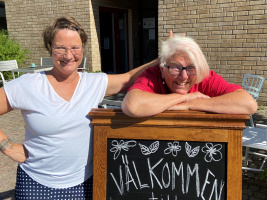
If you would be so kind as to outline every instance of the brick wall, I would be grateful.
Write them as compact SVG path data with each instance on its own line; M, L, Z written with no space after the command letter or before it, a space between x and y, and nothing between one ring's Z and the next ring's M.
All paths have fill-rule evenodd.
M72 16L76 18L86 31L89 34L91 28L89 22L89 1L81 0L71 0L49 1L37 0L33 1L15 0L10 0L5 2L7 23L8 30L11 36L19 41L23 48L30 50L30 58L27 64L34 62L37 64L40 64L40 57L48 57L49 55L43 46L42 33L45 26L53 19L57 17L66 16ZM90 58L91 56L88 45L86 51L86 57Z
M266 0L162 0L158 0L159 6L159 15L158 24L159 40L167 39L169 30L173 30L176 33L185 33L189 36L193 37L200 45L209 62L211 68L220 74L230 82L240 84L245 73L249 73L261 75L267 78L267 72L266 65L267 59L266 55L267 45L267 9ZM49 56L43 47L41 34L44 27L47 23L56 17L63 16L74 16L82 25L89 36L88 44L86 48L87 66L90 70L101 70L99 46L99 6L103 6L127 9L132 9L132 20L133 50L138 56L138 38L135 33L138 31L138 0L125 1L123 0L63 0L49 1L37 0L33 1L15 0L10 0L5 2L6 6L7 22L8 30L13 38L17 39L21 43L24 48L29 49L31 53L31 57L27 64L34 62L40 64L40 57ZM259 105L266 105L267 87L267 80L260 97L258 101Z
M195 39L202 48L212 69L217 72L230 82L234 83L241 84L243 75L247 73L261 75L267 78L267 27L267 9L266 0L178 0L159 0L159 22L158 26L159 36L159 40L167 38L169 30L172 30L176 33L185 33ZM266 80L258 102L259 105L266 105L267 101L267 82Z
M90 70L94 71L101 70L100 48L99 41L100 34L99 25L99 6L104 6L136 10L133 13L134 24L138 24L138 17L137 12L138 4L137 0L129 1L119 0L115 1L109 0L63 0L49 1L37 0L33 1L15 0L10 0L5 2L8 28L11 37L19 41L22 46L30 51L30 58L26 64L33 62L40 65L40 58L50 56L43 47L42 32L45 26L52 20L57 17L66 16L73 16L83 27L88 35L88 42L85 51L85 55L87 59L86 67ZM133 31L137 31L138 26L133 28Z

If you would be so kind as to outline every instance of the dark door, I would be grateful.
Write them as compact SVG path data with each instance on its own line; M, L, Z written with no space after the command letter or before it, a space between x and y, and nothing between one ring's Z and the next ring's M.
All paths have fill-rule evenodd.
M140 55L141 61L140 59L141 64L143 64L149 62L158 57L158 5L158 1L154 0L139 0L139 19L140 29L139 27L140 33Z
M112 17L112 13L105 12L101 12L100 15L100 25L101 53L101 63L102 71L108 73L113 73L115 64L114 66L113 52L113 48L114 44L113 43L113 38Z
M0 1L0 31L4 29L5 30L7 30L6 16L5 7L5 2Z
M122 73L128 71L128 37L127 10L102 7L100 7L100 27L101 57L101 61L102 71L108 73L117 73L115 74Z

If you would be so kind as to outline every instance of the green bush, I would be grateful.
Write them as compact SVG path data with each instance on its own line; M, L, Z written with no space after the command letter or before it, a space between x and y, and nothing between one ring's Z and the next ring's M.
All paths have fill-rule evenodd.
M263 169L265 170L259 173L261 174L259 174L260 180L264 180L267 181L267 169Z
M10 39L7 31L6 30L2 30L1 32L0 30L0 61L12 60L16 60L18 65L18 66L22 65L29 56L27 55L29 52L28 50L24 49L22 49L20 44L15 40L14 39ZM4 72L4 77L8 79L12 76L11 72Z

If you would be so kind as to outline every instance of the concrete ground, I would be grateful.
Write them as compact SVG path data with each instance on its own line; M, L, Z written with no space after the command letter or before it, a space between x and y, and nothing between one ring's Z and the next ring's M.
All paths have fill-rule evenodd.
M11 200L15 199L14 196L14 191L16 179L16 176L17 162L15 162L8 157L3 155L4 154L0 153L0 200ZM9 113L1 116L0 117L0 129L7 135L16 143L23 143L24 139L24 122L20 111L13 111Z
M9 158L0 153L0 200L14 200L14 191L16 179L16 173L17 163L13 161ZM267 200L267 181L262 181L258 179L259 173L247 172L243 172L243 182L242 193L243 195L242 200ZM0 129L10 137L14 142L19 143L23 143L24 139L24 123L20 111L13 111L9 113L1 116L0 117ZM267 108L264 110L260 110L253 116L255 123L267 124ZM258 165L261 161L257 158L252 158L249 163ZM249 126L249 121L245 123ZM265 164L265 168L267 168L267 164Z

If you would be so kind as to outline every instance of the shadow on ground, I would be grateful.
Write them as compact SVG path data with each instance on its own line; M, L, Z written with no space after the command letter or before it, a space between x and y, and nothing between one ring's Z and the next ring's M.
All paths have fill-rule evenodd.
M0 192L0 200L15 200L15 190L14 189L12 190L7 191L3 192Z

